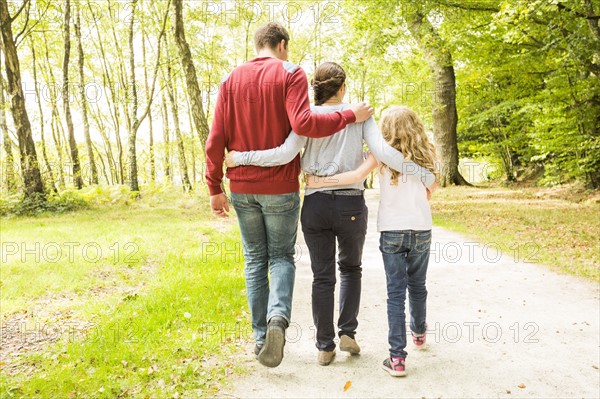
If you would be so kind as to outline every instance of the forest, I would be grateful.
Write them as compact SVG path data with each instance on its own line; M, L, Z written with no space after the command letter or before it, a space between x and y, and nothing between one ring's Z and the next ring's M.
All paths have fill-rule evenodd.
M303 66L309 75L323 60L341 63L348 75L347 102L367 101L376 108L376 118L389 105L404 104L418 111L433 136L442 165L442 186L490 180L513 182L528 180L547 187L577 181L592 189L600 187L600 3L591 0L363 1L194 1L36 0L14 1L0 0L0 22L2 26L0 88L0 128L2 132L2 197L19 198L35 196L40 198L92 185L126 185L134 194L144 185L173 183L188 192L204 185L204 146L220 81L232 68L254 57L253 32L261 24L274 19L284 24L290 32L290 61ZM469 169L483 171L476 178Z
M600 1L587 0L0 0L0 398L397 397L598 397L598 290L600 263ZM380 365L387 348L386 276L375 226L379 216L380 190L362 190L368 227L362 259L362 295L358 338L363 349L359 357L340 353L329 368L318 364L313 321L311 253L301 232L296 235L294 309L282 366L267 371L258 363L247 295L244 244L233 205L230 218L215 218L206 183L205 146L213 120L220 82L237 66L255 57L253 33L269 20L281 23L290 32L289 61L303 67L310 82L318 65L329 60L340 64L347 73L345 103L369 102L377 123L391 106L405 105L417 111L436 147L442 187L422 203L431 208L432 234L427 282L428 351L416 351L409 333L409 381L394 383ZM377 186L375 171L365 185Z

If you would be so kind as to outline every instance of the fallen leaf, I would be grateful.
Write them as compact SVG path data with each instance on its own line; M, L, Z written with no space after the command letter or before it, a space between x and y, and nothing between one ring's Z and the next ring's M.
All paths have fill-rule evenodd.
M352 383L349 379L345 384L343 390L345 392L347 391L351 388L352 384Z
M592 365L593 368L598 370L600 368L598 366L594 365Z
M525 384L522 383L518 385L519 386L517 387L522 389L526 387Z

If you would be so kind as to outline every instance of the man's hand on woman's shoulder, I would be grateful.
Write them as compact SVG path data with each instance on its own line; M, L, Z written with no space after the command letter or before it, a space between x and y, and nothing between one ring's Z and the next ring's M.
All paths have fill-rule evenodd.
M350 109L354 112L356 119L355 123L359 123L364 121L371 117L373 115L374 111L372 107L368 104L364 102L359 103L351 105Z

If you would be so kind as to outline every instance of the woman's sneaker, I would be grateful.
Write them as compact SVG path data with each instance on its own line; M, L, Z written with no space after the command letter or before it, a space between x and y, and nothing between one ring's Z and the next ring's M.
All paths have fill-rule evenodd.
M389 357L384 360L382 365L383 369L387 371L391 376L398 377L406 376L405 358L399 357L393 358L395 357Z
M421 334L417 334L412 331L411 330L412 339L415 346L422 348L425 346L426 342L426 331L425 332ZM426 326L426 330L427 330L427 324Z

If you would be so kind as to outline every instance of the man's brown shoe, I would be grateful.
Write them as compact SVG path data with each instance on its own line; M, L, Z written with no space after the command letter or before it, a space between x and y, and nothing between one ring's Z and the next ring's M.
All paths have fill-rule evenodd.
M333 351L319 351L318 356L318 363L323 366L327 366L328 365L332 362L334 358L336 353L335 350L331 350Z
M279 316L274 316L268 323L265 341L257 356L259 362L266 367L277 367L282 362L285 342L285 330L287 326L287 321Z
M353 355L359 354L360 350L360 348L355 339L352 338L346 335L342 335L340 338L339 348L342 351L348 352Z

